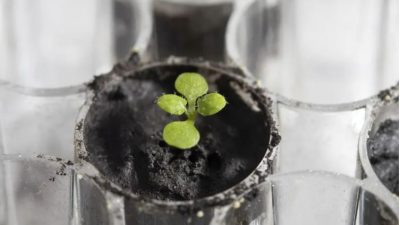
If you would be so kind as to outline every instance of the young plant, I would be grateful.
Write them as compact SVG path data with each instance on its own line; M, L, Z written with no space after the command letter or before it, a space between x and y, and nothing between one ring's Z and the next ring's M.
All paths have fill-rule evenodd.
M211 93L207 94L208 89L208 85L204 77L197 73L181 73L175 81L175 88L183 97L173 94L165 94L158 98L157 105L163 110L173 115L179 115L186 114L187 119L183 121L175 121L166 125L163 130L163 140L169 145L181 149L188 149L194 147L199 142L200 138L199 132L195 126L195 122L197 115L208 116L214 115L224 108L227 102L223 96L217 93Z

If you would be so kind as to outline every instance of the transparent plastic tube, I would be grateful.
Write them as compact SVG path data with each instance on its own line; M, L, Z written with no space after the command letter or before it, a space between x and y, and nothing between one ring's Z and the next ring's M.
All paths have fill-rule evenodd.
M279 97L277 106L278 110L278 115L280 126L279 130L283 136L277 156L274 171L277 173L285 173L297 171L308 170L328 171L347 175L353 177L360 177L360 164L358 158L358 141L365 119L366 105L369 100L350 104L331 106L322 106L303 104Z
M238 3L229 22L226 37L227 60L247 70L248 75L257 77L262 85L276 94L278 115L282 140L275 167L275 172L290 172L304 170L319 170L335 172L361 178L360 164L358 158L358 139L365 121L365 112L373 97L381 90L395 84L398 79L398 54L391 50L397 46L398 29L395 25L398 17L397 1L360 1L356 0L348 1L337 0L329 1L282 0L278 1L264 0L254 0Z
M320 224L335 225L370 224L375 221L383 221L388 225L398 225L398 199L393 197L389 192L384 192L368 178L363 180L353 179L346 176L325 172L300 172L269 176L267 180L230 200L219 204L212 204L213 197L191 201L159 201L144 199L139 199L116 186L102 179L97 170L85 163L76 164L60 159L43 155L39 157L25 157L21 155L0 155L0 208L1 222L9 225L86 224L120 225L145 224L153 225L166 224L192 224L227 225L236 224L283 225L302 224L315 225ZM374 207L366 208L371 203Z
M361 100L369 97L381 90L392 86L398 79L398 52L393 50L398 48L398 1L389 0L385 1L373 0L367 1L353 0L349 1L341 0L327 1L311 0L280 0L276 1L266 0L252 0L238 4L230 20L226 37L226 47L228 59L236 64L244 67L255 76L271 91L288 98L303 102L317 104L332 104L347 103Z
M86 1L87 2L56 0L57 1L41 0L34 3L24 0L4 1L0 4L0 39L0 48L5 50L0 53L0 131L4 148L2 152L8 154L26 154L30 155L43 153L67 159L73 159L73 137L75 121L78 111L84 100L84 82L90 82L96 73L108 72L116 61L127 55L132 51L137 51L144 59L148 51L148 45L151 33L151 13L148 1L124 0Z
M58 158L43 155L40 157L28 157L20 155L0 155L0 223L10 225L64 225L75 224L79 225L88 224L112 224L114 213L109 212L107 193L101 190L97 184L89 177L87 171L84 175L79 173L78 167L74 167L70 161L66 161ZM86 187L90 187L91 193L84 196L78 194Z
M79 86L75 87L51 89L40 89L23 87L4 82L0 84L0 134L2 135L1 142L3 147L0 151L5 154L17 154L32 155L47 154L71 160L73 159L73 140L74 128L79 109L83 104L85 97L83 90Z
M119 224L134 225L142 224L157 225L163 224L230 225L251 225L255 224L262 225L288 225L297 224L318 225L322 224L337 225L369 224L373 221L383 221L389 225L398 225L398 200L386 192L382 192L368 179L362 181L344 176L326 172L297 172L288 174L272 175L264 182L226 202L210 204L217 199L210 197L193 201L160 201L137 198L113 185L113 189L126 199L122 205L118 195L113 195L116 199L115 204L109 204L117 216L122 211L116 209L124 209L125 215L119 217ZM371 204L376 207L365 207ZM97 179L99 183L103 181ZM110 188L109 183L106 187Z
M105 173L106 178L99 178L98 181L126 197L124 203L124 217L127 223L132 225L165 224L187 224L192 221L199 224L219 224L227 220L232 225L246 224L258 216L266 206L263 206L264 202L258 203L254 201L253 206L245 207L235 213L228 212L227 203L232 204L235 200L237 205L242 203L237 197L254 186L260 184L270 172L274 152L279 141L279 136L274 125L275 117L270 104L273 104L269 98L252 83L244 79L241 74L237 74L219 64L214 64L207 61L198 61L190 59L173 57L166 61L143 64L132 69L129 73L134 77L160 70L170 73L188 68L194 68L206 74L208 79L215 74L221 74L220 76L232 77L232 80L219 82L211 80L212 85L231 84L237 82L245 87L250 95L239 96L244 100L249 104L257 105L257 113L268 128L260 137L267 141L262 149L262 153L256 156L254 162L246 162L246 166L252 166L238 182L223 188L216 193L202 199L182 202L170 201L161 201L154 199L146 199L142 196L131 191L109 185L113 179L107 171L110 167L101 171ZM90 128L90 116L96 103L96 95L98 90L89 89L85 104L81 109L77 122L75 137L75 147L76 160L90 162L100 169L105 161L96 161L95 157L102 156L91 146L88 136L97 131ZM260 199L268 198L267 189L260 191ZM233 89L234 93L240 94L242 89ZM113 79L110 72L104 79ZM247 157L250 152L243 152L243 156L235 157ZM247 146L251 152L257 152L253 147ZM114 80L106 80L111 83L120 81ZM237 118L242 113L237 113L233 118ZM136 83L141 80L131 80ZM134 156L138 152L131 152ZM232 105L235 98L232 96ZM223 145L217 148L225 148Z
M366 215L363 206L364 201L379 203L381 207L370 208L370 213L378 217L387 218L386 222L393 225L398 223L398 200L387 194L379 191L373 184L368 181L362 181L350 178L345 176L322 172L304 172L285 175L278 175L271 178L271 182L274 188L274 201L275 223L280 225L293 224L325 224L330 225L371 224L371 220L366 220Z
M94 75L108 71L116 61L128 55L131 49L140 53L146 52L151 33L151 17L148 1L130 0L107 0L101 1L91 0L82 2L78 0L39 0L34 2L27 0L6 0L0 4L0 54L0 79L23 86L39 88L55 88L79 85L92 79Z

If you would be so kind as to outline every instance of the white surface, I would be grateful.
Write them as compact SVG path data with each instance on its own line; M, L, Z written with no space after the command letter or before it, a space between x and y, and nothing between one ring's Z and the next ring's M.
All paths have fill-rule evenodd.
M279 103L278 108L278 112L280 127L280 133L282 138L277 155L275 172L279 173L283 173L306 170L315 170L328 171L347 175L351 177L356 177L359 171L358 152L358 140L365 118L365 109L363 108L354 111L332 112L324 112L292 108Z

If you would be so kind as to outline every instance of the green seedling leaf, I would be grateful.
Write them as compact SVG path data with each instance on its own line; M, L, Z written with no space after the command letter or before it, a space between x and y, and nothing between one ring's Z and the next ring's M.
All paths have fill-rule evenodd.
M208 85L205 79L200 74L196 73L183 73L178 76L178 77L175 82L175 86L176 90L187 98L189 102L196 99L201 96L207 93L208 89Z
M206 116L214 115L224 108L227 103L224 97L224 96L221 95L217 93L210 93L200 98L197 103L198 103L198 108L197 110L201 115Z
M176 115L181 115L186 112L186 109L187 101L183 98L179 96L172 94L166 94L158 98L157 103L158 106L165 111L171 114Z
M188 149L194 147L199 142L200 136L199 132L198 131L195 127L193 121L178 121L172 122L166 125L163 131L163 138L168 145L181 149Z

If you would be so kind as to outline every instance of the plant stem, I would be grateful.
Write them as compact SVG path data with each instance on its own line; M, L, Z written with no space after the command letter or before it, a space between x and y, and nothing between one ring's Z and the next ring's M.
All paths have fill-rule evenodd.
M188 118L188 120L192 121L194 124L194 122L196 119L197 114L196 107L196 100L189 100L188 103L188 110L186 114Z

